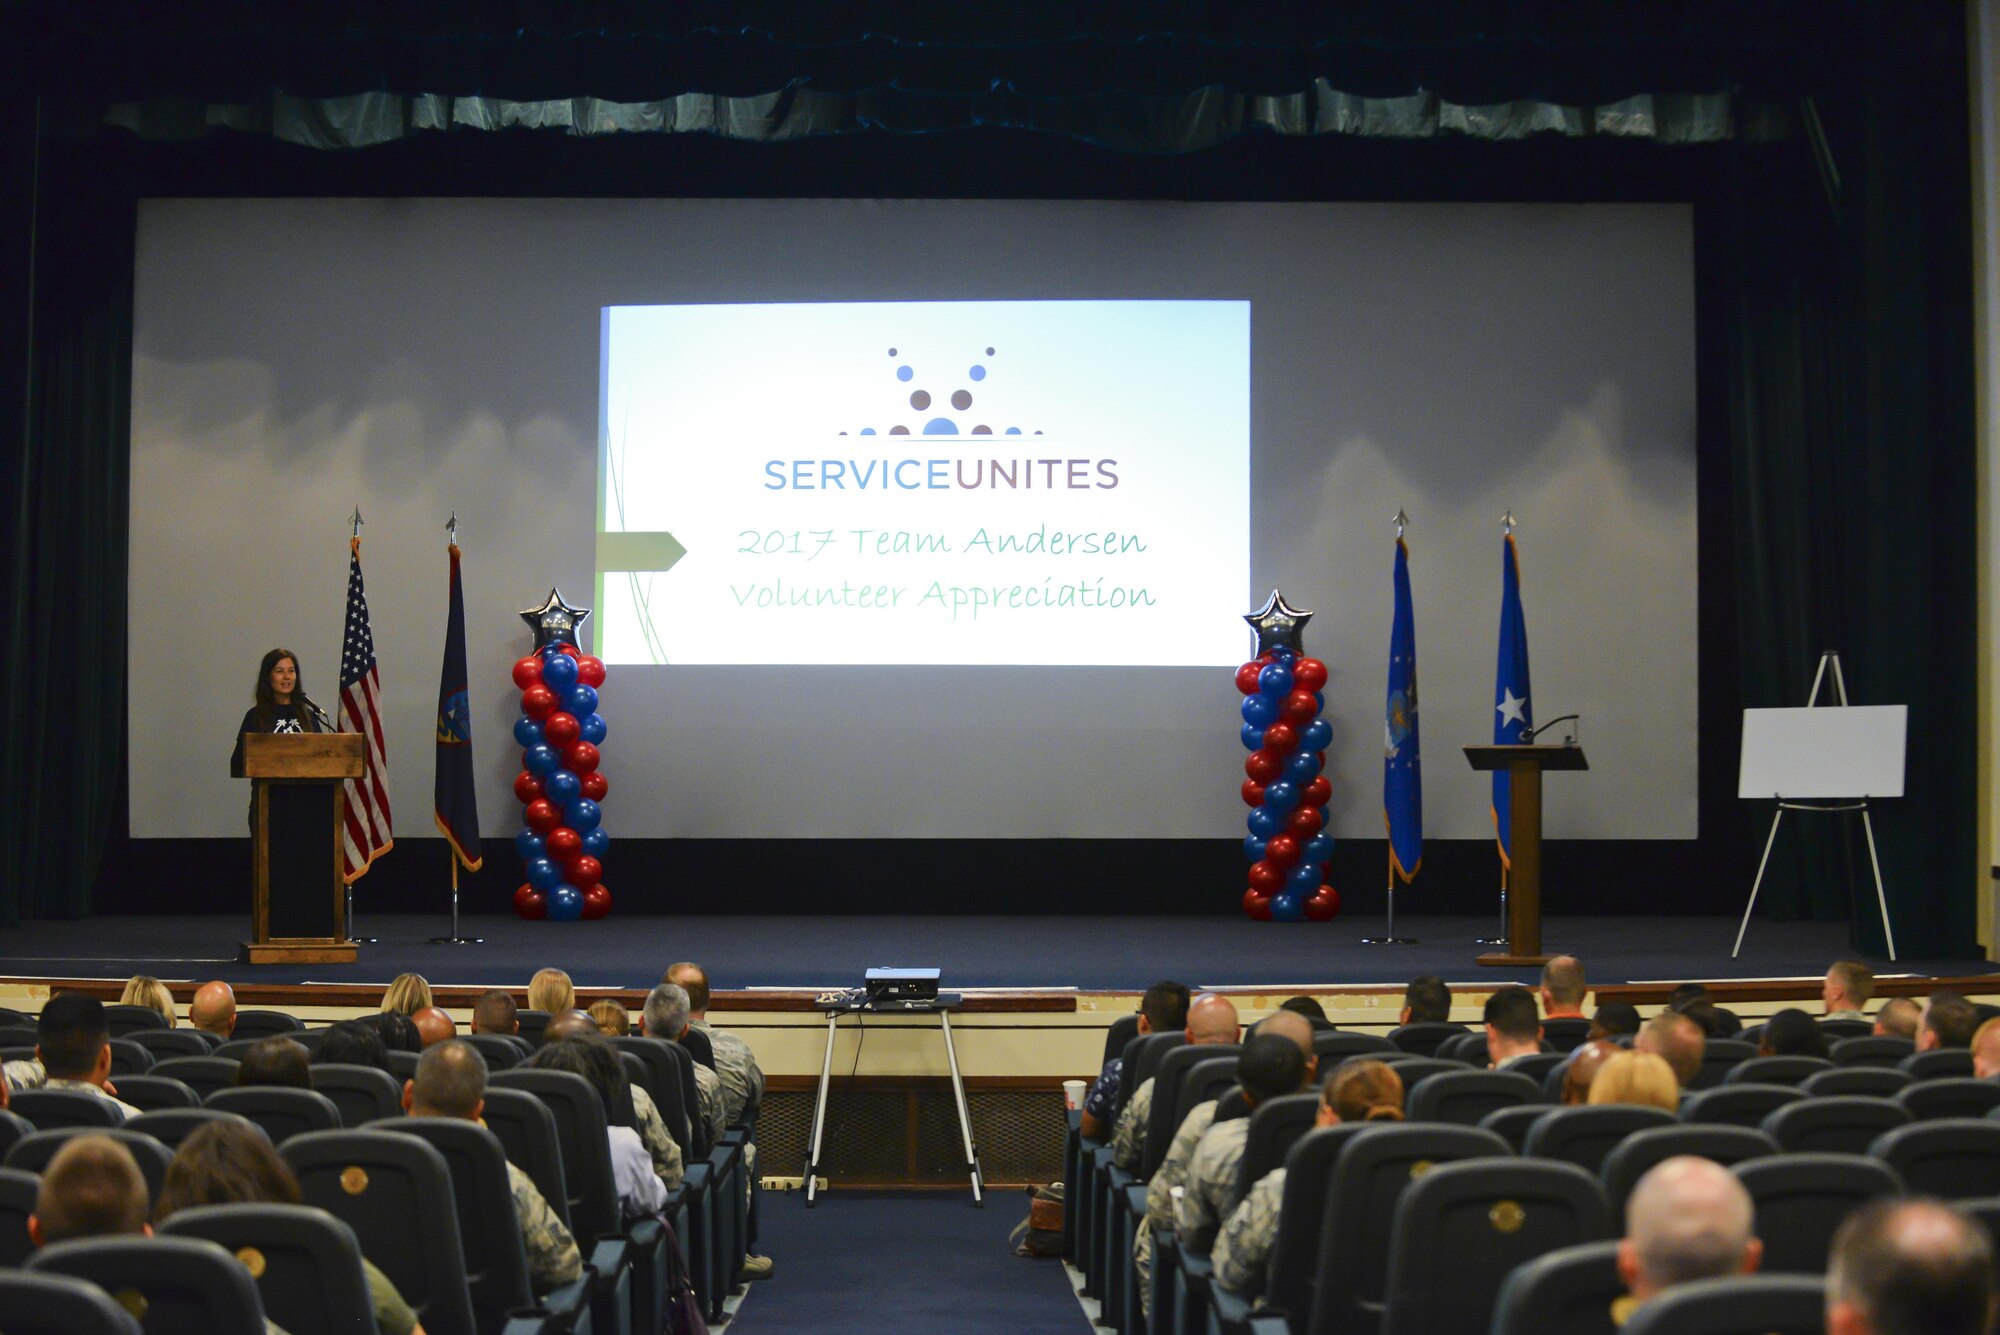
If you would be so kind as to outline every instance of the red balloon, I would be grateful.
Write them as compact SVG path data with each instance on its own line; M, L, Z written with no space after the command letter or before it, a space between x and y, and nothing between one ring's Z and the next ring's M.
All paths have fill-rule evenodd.
M602 865L598 859L588 854L581 854L567 866L565 879L575 885L588 886L596 883L602 874Z
M518 688L525 690L540 683L542 678L542 667L540 657L533 655L517 660L512 669L512 678Z
M1262 894L1252 888L1246 891L1243 897L1242 904L1245 914L1254 920L1267 921L1271 920L1271 896Z
M605 776L598 770L580 776L581 792L583 797L593 801L602 801L608 790L608 782Z
M542 724L545 741L550 745L558 748L565 747L578 739L580 728L577 719L570 713L559 711L550 715Z
M1235 683L1240 692L1245 695L1257 694L1259 687L1259 676L1263 664L1253 660L1242 665L1236 672Z
M1291 814L1286 823L1286 831L1301 840L1307 840L1318 834L1323 827L1324 819L1322 810L1316 807L1302 807Z
M561 815L557 808L545 798L537 798L526 805L524 812L525 823L538 833L546 835L561 823Z
M566 826L560 826L546 833L544 841L547 854L552 860L565 865L582 853L581 836L577 831Z
M594 688L601 686L608 674L602 660L592 655L584 655L578 658L578 677L581 682Z
M1298 726L1310 723L1319 713L1319 703L1311 691L1296 689L1288 694L1282 706L1281 715L1285 722Z
M518 915L525 919L534 920L542 919L546 914L546 895L529 884L523 883L516 891L513 897L513 906Z
M611 907L611 897L607 889L601 883L593 885L584 892L584 905L581 915L586 920L601 919L609 914Z
M576 741L568 746L563 753L564 766L580 776L595 771L599 763L599 753L594 745L585 741Z
M1279 722L1267 728L1264 735L1262 749L1280 757L1290 754L1298 746L1299 736L1297 730L1285 723Z
M529 803L543 796L544 789L540 780L530 773L524 770L516 776L513 787L517 799L524 804Z
M1313 921L1328 921L1339 913L1341 899L1337 891L1331 885L1322 885L1316 893L1305 902L1304 909L1307 917Z
M1282 870L1267 861L1261 861L1252 865L1248 877L1250 887L1255 892L1266 895L1273 895L1283 888L1285 880Z
M1331 793L1330 781L1323 774L1316 777L1308 784L1303 793L1302 804L1307 806L1324 807L1330 799Z
M547 686L537 683L525 689L522 694L521 703L522 711L530 717L538 721L545 720L556 711L558 703L554 694Z
M570 658L580 660L582 656L580 651L576 645L566 643L559 646L559 651Z
M1323 661L1312 658L1299 658L1293 665L1294 684L1296 688L1315 693L1324 686L1328 678L1328 670Z
M1283 764L1281 758L1267 749L1252 752L1246 759L1244 768L1251 778L1261 783L1268 783L1277 778L1283 773Z
M1301 850L1298 840L1287 834L1280 834L1273 837L1267 842L1265 850L1265 859L1274 866L1281 869L1290 867L1297 862L1301 854Z
M1253 779L1246 779L1241 787L1241 794L1246 805L1254 808L1263 804L1264 798L1264 786Z

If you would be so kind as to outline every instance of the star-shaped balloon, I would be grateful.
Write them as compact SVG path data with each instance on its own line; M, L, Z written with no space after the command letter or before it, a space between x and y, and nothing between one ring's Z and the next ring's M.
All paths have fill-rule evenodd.
M581 648L577 633L583 622L592 614L590 609L570 606L562 598L558 589L552 588L541 606L522 610L519 615L535 633L534 650L538 653L549 647L567 644Z
M1303 654L1302 636L1305 626L1314 614L1289 606L1276 589L1255 613L1245 615L1244 619L1256 632L1256 657L1277 650L1289 650L1296 654Z

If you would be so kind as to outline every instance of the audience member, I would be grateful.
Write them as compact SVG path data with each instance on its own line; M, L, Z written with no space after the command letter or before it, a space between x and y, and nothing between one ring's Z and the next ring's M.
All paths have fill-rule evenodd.
M1907 1199L1874 1201L1851 1214L1835 1234L1827 1271L1826 1335L1982 1335L1993 1328L1996 1305L1996 1280L1992 1241L1981 1224L1937 1201Z
M1697 1280L1754 1272L1762 1258L1762 1243L1752 1234L1753 1204L1746 1190L1731 1172L1708 1159L1678 1155L1660 1162L1639 1179L1626 1205L1626 1234L1618 1250L1617 1269L1632 1298L1641 1304L1673 1286Z
M377 1026L357 1021L343 1021L330 1026L312 1054L312 1064L344 1064L365 1066L390 1072L387 1047Z
M554 1014L575 1008L575 992L570 976L560 969L545 968L532 975L527 993L528 1009Z
M1668 1009L1690 1014L1702 1029L1706 1037L1730 1038L1741 1032L1742 1023L1734 1013L1715 1005L1704 983L1685 983L1676 987L1670 995Z
M1701 1031L1705 1039L1726 1037L1727 1028L1721 1010L1711 1002L1704 999L1698 999L1681 1007L1677 1012L1693 1022Z
M195 990L189 1008L189 1020L193 1028L216 1036L226 1041L232 1034L236 1018L236 1004L232 988L227 982L215 980L203 984Z
M631 1031L630 1014L622 1004L610 998L604 998L592 1003L586 1010L601 1034L607 1037L627 1036Z
M1666 1061L1682 1089L1686 1089L1699 1072L1705 1055L1706 1038L1699 1026L1684 1014L1666 1010L1650 1020L1640 1031L1634 1042L1634 1050L1653 1053Z
M1618 1001L1607 1001L1599 1004L1592 1018L1592 1022L1587 1038L1591 1040L1637 1035L1642 1025L1641 1017L1635 1006L1628 1002Z
M1523 1058L1540 1052L1541 1036L1540 1018L1534 994L1523 986L1502 987L1487 998L1483 1011L1490 1067L1498 1071Z
M433 1005L422 1007L411 1014L411 1019L418 1033L422 1047L427 1048L436 1043L456 1036L456 1024L443 1009Z
M1281 1003L1281 1009L1293 1011L1305 1017L1310 1021L1329 1022L1323 1005L1316 999L1310 996L1300 995L1288 999Z
M1656 1107L1671 1113L1679 1110L1680 1090L1675 1073L1662 1058L1652 1053L1616 1050L1602 1064L1589 1086L1587 1102L1592 1105L1623 1104Z
M1246 1297L1254 1297L1263 1287L1268 1260L1275 1241L1287 1170L1282 1166L1261 1177L1223 1223L1210 1254L1214 1277L1223 1287ZM1378 1060L1359 1059L1346 1062L1325 1080L1316 1124L1321 1127L1353 1122L1391 1122L1403 1120L1404 1086L1390 1065Z
M1986 1020L1976 1032L1972 1045L1975 1078L1987 1079L2000 1074L2000 1018Z
M80 992L59 992L45 1004L37 1023L37 1043L34 1061L16 1061L5 1064L6 1081L14 1088L42 1088L82 1093L113 1103L124 1119L138 1114L138 1109L118 1099L110 1081L111 1057L108 1028L103 1003Z
M702 967L689 961L670 965L662 981L678 984L688 992L690 1007L689 1025L702 1030L710 1038L716 1068L725 1092L730 1124L742 1121L746 1109L760 1106L765 1088L765 1078L748 1045L741 1038L710 1026L706 1018L711 993L708 977Z
M1916 1001L1907 997L1888 998L1878 1012L1873 1032L1875 1036L1898 1037L1915 1042L1923 1011Z
M1570 1107L1589 1103L1593 1080L1609 1058L1625 1051L1620 1046L1607 1040L1588 1040L1578 1048L1563 1065L1564 1075L1559 1103Z
M176 1027L177 1022L173 999L169 989L155 977L138 974L127 981L117 1004L144 1007L162 1014L166 1020L168 1029Z
M434 1005L431 989L427 981L419 974L406 972L394 979L385 991L380 1008L382 1012L411 1015L420 1010Z
M1802 1009L1786 1008L1773 1015L1764 1023L1758 1049L1760 1056L1803 1056L1827 1058L1829 1045L1826 1036L1814 1019Z
M1428 974L1417 976L1407 986L1398 1024L1450 1021L1451 991L1438 975Z
M301 1204L303 1196L295 1175L258 1129L233 1119L201 1125L182 1142L170 1165L153 1215L161 1223L180 1210L203 1206L237 1204ZM375 1313L378 1330L384 1335L424 1335L416 1317L393 1283L365 1256L361 1263Z
M628 1220L660 1213L666 1202L665 1187L626 1110L630 1088L618 1055L593 1029L592 1036L551 1037L524 1063L528 1068L571 1072L584 1078L594 1088L604 1108L614 1181L623 1216Z
M1830 967L1823 984L1822 997L1825 1020L1865 1020L1864 1008L1874 993L1874 974L1868 965L1858 960L1840 960Z
M387 1050L420 1053L424 1050L422 1037L410 1015L400 1011L386 1011L360 1017L360 1022L372 1026L381 1037Z
M1931 994L1924 1008L1916 1042L1918 1051L1969 1047L1979 1022L1977 1011L1961 994L1946 990L1940 990Z
M1233 1044L1241 1041L1241 1029L1236 1009L1226 996L1205 992L1194 998L1188 1007L1184 1035L1187 1043L1193 1045ZM1150 1119L1154 1081L1150 1076L1132 1092L1119 1116L1112 1139L1114 1162L1129 1172L1139 1168Z
M686 990L677 985L664 983L655 986L649 994L642 1013L645 1035L679 1044L689 1028L689 999ZM720 1078L714 1070L690 1057L696 1082L699 1105L698 1114L708 1126L711 1140L719 1138L728 1126L727 1109Z
M653 1098L643 1086L631 1084L624 1074L623 1062L587 1013L573 1009L554 1014L544 1030L544 1045L570 1040L587 1040L592 1046L591 1060L615 1065L617 1080L607 1080L618 1110L616 1117L608 1115L608 1120L620 1125L628 1124L623 1108L631 1107L629 1124L650 1159L652 1169L666 1190L673 1190L681 1184L685 1172L684 1157L677 1142L672 1138Z
M504 989L489 989L476 999L472 1010L471 1033L514 1036L519 1033L518 1007L512 995Z
M1237 1202L1237 1178L1249 1128L1249 1116L1214 1122L1212 1112L1209 1126L1194 1145L1181 1198L1174 1208L1174 1228L1185 1244L1198 1251L1207 1251L1221 1222ZM1262 1022L1259 1033L1245 1044L1238 1066L1238 1085L1251 1111L1266 1100L1310 1088L1318 1069L1310 1022L1292 1012L1281 1011Z
M26 1222L27 1234L37 1247L78 1238L151 1234L148 1187L130 1150L107 1135L84 1133L69 1138L57 1150L41 1174L34 1210Z
M1585 1018L1582 1007L1588 990L1584 967L1576 957L1562 954L1551 959L1543 967L1538 993L1544 1018Z
M1186 985L1172 980L1163 980L1154 984L1142 995L1138 1012L1137 1035L1142 1036L1185 1029L1191 993ZM1111 1116L1122 1080L1123 1052L1110 1055L1083 1099L1079 1126L1081 1135L1088 1140L1102 1141L1111 1130Z
M234 1083L238 1086L272 1086L296 1088L309 1090L313 1088L307 1051L302 1045L285 1036L271 1036L256 1042L244 1052L240 1059Z
M472 1046L456 1039L444 1041L425 1051L418 1064L415 1077L404 1084L403 1105L410 1116L448 1117L477 1122L483 1112L487 1070L484 1060ZM582 1260L574 1238L524 1171L510 1161L507 1172L534 1288L542 1292L577 1279L582 1275Z

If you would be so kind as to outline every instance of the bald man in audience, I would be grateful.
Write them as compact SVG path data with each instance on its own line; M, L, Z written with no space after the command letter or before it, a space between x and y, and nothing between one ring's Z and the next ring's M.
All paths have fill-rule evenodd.
M1713 1161L1693 1156L1678 1156L1662 1161L1639 1179L1626 1206L1626 1233L1617 1253L1617 1269L1632 1298L1641 1304L1673 1286L1696 1280L1755 1272L1762 1258L1762 1244L1753 1234L1753 1203L1736 1176Z
M1188 1009L1184 1035L1187 1043L1194 1045L1228 1044L1240 1041L1241 1027L1236 1009L1226 996L1204 992L1195 998ZM1128 1171L1135 1171L1140 1167L1151 1111L1154 1082L1151 1075L1133 1091L1115 1125L1112 1141L1114 1163Z
M1564 1065L1564 1073L1559 1103L1568 1106L1588 1104L1591 1083L1605 1062L1612 1056L1624 1050L1619 1045L1605 1040L1594 1040L1581 1045Z
M405 1109L412 1117L444 1117L479 1122L483 1109L488 1070L481 1055L467 1043L453 1039L431 1046L420 1057L415 1077L405 1083L402 1101ZM510 1161L507 1166L515 1211L527 1255L531 1283L538 1293L577 1280L582 1274L582 1260L574 1238L527 1174Z
M43 1169L34 1208L25 1225L29 1236L37 1247L77 1238L151 1234L149 1193L143 1176L130 1150L109 1136L85 1133L66 1140Z
M1913 999L1906 997L1896 997L1886 1001L1878 1012L1873 1032L1875 1036L1898 1037L1915 1041L1923 1010Z
M189 1008L189 1020L193 1027L226 1041L231 1037L236 1019L236 1001L231 987L226 981L216 980L201 985L194 993Z
M1829 1257L1825 1330L1828 1335L1981 1335L1992 1330L1997 1303L1993 1242L1979 1222L1937 1201L1884 1199L1865 1205L1847 1218L1834 1237Z
M419 1008L411 1017L417 1029L423 1045L426 1049L439 1042L456 1036L456 1024L445 1011L435 1006Z
M1652 1018L1640 1031L1634 1042L1634 1050L1655 1053L1667 1062L1681 1088L1685 1090L1700 1071L1705 1053L1706 1036L1700 1026L1680 1012L1666 1011Z
M672 1139L656 1102L642 1085L634 1082L629 1085L634 1114L635 1130L647 1151L655 1173L669 1191L680 1186L684 1177L685 1165L678 1143ZM544 1045L570 1038L583 1038L600 1043L608 1042L601 1033L594 1019L583 1010L571 1009L554 1013L544 1029Z
M1550 959L1543 967L1538 993L1544 1019L1563 1018L1587 1018L1582 1008L1588 989L1583 965L1575 956L1562 955Z
M1977 1012L1970 1002L1956 992L1941 990L1931 994L1925 1005L1916 1040L1916 1047L1919 1052L1943 1049L1968 1049L1979 1022Z

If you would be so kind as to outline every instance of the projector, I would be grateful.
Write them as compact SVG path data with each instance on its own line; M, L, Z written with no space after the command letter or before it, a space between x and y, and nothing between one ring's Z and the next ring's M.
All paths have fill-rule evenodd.
M879 967L867 969L864 976L866 997L870 1003L897 1002L926 1002L936 1000L941 970L937 968L894 968Z

